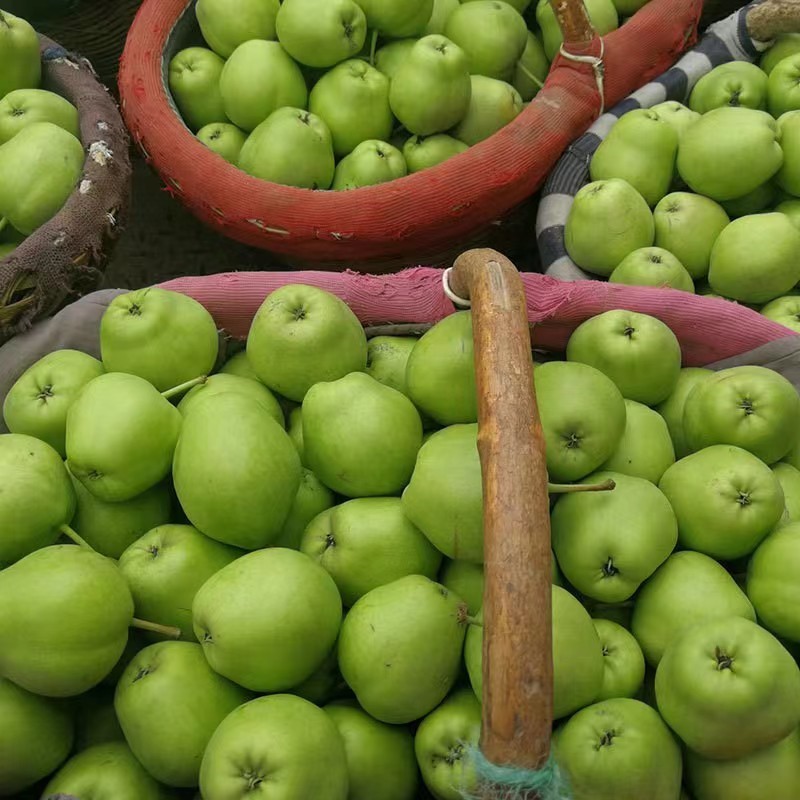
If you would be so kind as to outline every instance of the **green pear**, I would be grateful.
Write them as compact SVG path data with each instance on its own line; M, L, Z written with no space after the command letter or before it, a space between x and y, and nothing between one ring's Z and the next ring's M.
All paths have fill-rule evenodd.
M477 422L477 401L473 347L472 317L470 312L462 311L449 315L435 325L418 341L407 362L406 379L409 395L418 408L441 425Z
M439 582L466 602L469 614L475 616L481 609L483 604L484 572L483 565L459 559L455 560L445 559L439 575Z
M280 0L198 0L194 10L204 39L217 54L227 59L239 45L251 40L276 40L275 20L280 8Z
M194 641L191 607L197 591L210 577L242 555L242 551L208 538L191 526L183 525L163 524L150 530L135 541L119 556L119 567L126 579L134 601L136 614L140 618L157 620L161 624L180 628L183 640Z
M76 500L69 476L59 455L48 444L23 434L0 434L0 532L0 567L12 564L35 550L52 544L60 537L62 528L70 522L75 510Z
M424 782L434 797L440 800L459 800L476 789L477 777L468 751L469 747L478 748L481 729L481 706L470 689L460 689L452 693L446 700L423 719L416 731L414 744L417 761Z
M36 122L49 122L62 128L79 139L80 131L78 112L76 107L66 99L52 92L38 89L20 89L9 93L0 100L0 146L8 141L27 126Z
M782 213L788 217L795 227L800 228L800 200L791 199L781 202L773 209L777 212Z
M237 164L241 150L248 135L243 131L230 123L218 122L206 125L199 130L196 135L198 139L210 149L232 164Z
M113 561L86 548L68 545L41 548L0 573L0 674L29 691L51 697L66 697L80 694L96 685L111 671L124 649L133 615L133 602L125 580Z
M220 78L226 62L212 50L201 47L192 47L179 51L171 60L169 66L169 87L184 121L194 133L209 124L227 122L220 90Z
M446 131L459 123L468 111L471 92L468 57L462 49L445 37L436 35L429 35L417 41L395 72L390 85L390 105L393 113L409 132L423 136Z
M337 646L335 644L331 651L322 663L308 679L292 689L292 694L299 696L317 705L322 705L335 699L351 694L342 677L338 667Z
M294 446L301 460L302 467L308 468L307 461L305 458L305 452L303 440L302 421L302 406L298 406L290 412L287 431Z
M137 760L125 742L113 742L94 746L75 755L60 769L47 785L42 796L48 800L59 798L94 798L105 800L168 800L162 788Z
M448 17L444 35L463 50L467 55L470 73L509 82L513 79L515 68L528 44L528 29L520 13L511 5L500 0L474 0L463 4Z
M528 30L526 46L515 67L511 83L518 91L523 101L528 102L534 98L542 87L550 70L550 63L545 53L543 45L538 36L532 32Z
M359 599L345 618L339 640L339 663L343 676L356 695L360 704L370 715L383 722L404 724L425 716L445 698L457 678L466 628L466 605L441 585L419 575L410 575L372 590Z
M323 120L316 115L302 109L285 106L275 111L253 131L240 152L239 167L249 174L267 181L290 186L313 189L329 189L333 180L335 165L331 134Z
M389 79L393 79L399 68L406 59L417 42L417 38L407 38L389 42L376 51L374 62L374 66Z
M358 318L344 302L334 295L312 286L288 284L269 294L254 317L247 340L247 356L259 379L272 390L296 402L301 402L309 389L318 382L334 381L352 372L364 370L367 356L367 340Z
M409 173L413 173L434 167L452 157L467 150L469 145L446 134L435 134L427 137L413 136L404 143L403 150Z
M651 207L655 206L669 191L673 179L678 149L678 135L673 127L664 121L658 113L648 109L637 109L627 113L616 123L607 137L600 145L591 160L590 173L593 181L613 179L624 179L639 192Z
M681 140L677 162L679 174L692 190L718 201L732 200L746 195L771 179L781 167L783 156L778 137L776 121L765 112L746 108L724 107L709 112L687 130ZM731 164L747 162L747 170L731 170Z
M477 447L477 424L450 426L433 434L420 449L411 479L402 496L403 511L410 521L419 528L437 549L448 557L483 563L483 513L482 476Z
M340 158L351 152L361 143L369 139L386 140L392 134L393 118L389 102L389 79L379 70L360 59L352 59L339 64L329 71L316 83L309 96L309 110L320 117L327 125L331 133L335 155Z
M335 504L335 498L333 492L321 483L314 473L304 467L300 485L283 528L274 546L299 550L304 532L311 521Z
M308 95L305 79L299 67L280 44L273 41L251 40L239 45L227 61L220 77L220 87L225 115L237 126L247 132L253 131L275 111L287 107L305 108Z
M367 31L367 20L361 7L352 0L284 0L276 17L276 29L279 40L288 53L298 62L310 67L327 68L357 55L364 45Z
M551 5L550 0L539 0L536 9L536 19L542 32L545 51L548 59L552 61L558 53L563 41L563 37ZM593 27L597 35L604 36L619 27L619 16L614 3L610 0L584 0Z
M65 708L50 699L32 694L4 678L0 678L0 713L3 723L0 727L0 797L15 796L53 772L67 757L73 745L73 723Z
M645 661L640 647L633 635L619 624L607 619L592 619L600 640L605 668L601 690L598 694L596 701L622 697L634 698L641 690L645 675Z
M84 162L84 148L75 136L50 122L36 122L27 126L24 136L15 137L0 147L0 225L5 220L23 234L30 234L50 219L60 210L74 190L82 173ZM0 21L0 35L3 29Z
M304 453L310 467L325 485L334 491L347 497L360 497L399 494L409 481L422 440L422 426L419 414L411 401L403 394L380 383L364 373L354 372L336 381L316 384L305 395L302 414Z
M671 252L659 247L650 247L636 250L626 256L609 276L609 282L631 285L664 287L694 293L694 282L686 269Z
M33 89L39 86L41 79L40 42L34 28L25 20L6 12L0 11L0 63L2 63L2 77L0 77L0 99L16 89Z
M191 412L208 399L223 393L231 392L252 398L261 404L266 412L282 427L286 424L282 408L272 392L258 380L221 373L209 377L205 382L192 388L182 399L178 404L178 410L185 416Z
M108 502L119 502L132 499L161 482L169 473L181 425L181 414L153 386L138 376L117 372L109 372L89 382L71 405L67 414L66 449L69 470L96 498Z
M214 731L229 713L249 699L247 692L214 672L206 661L201 646L188 642L166 641L146 647L130 663L121 678L116 690L114 705L127 742L135 756L153 777L171 787L197 787L203 753Z
M349 701L330 704L323 709L335 724L344 742L349 778L348 800L413 800L417 797L418 771L414 750L414 740L409 730L379 722L368 715L354 703Z
M359 0L359 4L366 16L368 29L386 38L399 39L421 35L433 14L434 0Z
M731 219L734 219L763 212L772 208L775 203L778 191L775 181L768 181L743 197L721 202L723 208Z
M686 106L676 101L667 101L662 103L652 106L650 110L658 115L660 119L668 124L675 130L678 135L679 142L687 129L700 119L702 115L692 110Z
M565 245L568 253L578 266L599 275L609 276L624 258L636 249L652 246L654 239L654 221L646 200L626 181L614 178L590 183L583 187L575 196L565 228Z
M784 157L783 165L775 177L776 184L787 193L796 197L800 196L800 111L790 111L778 118L778 133L779 141L783 151Z
M214 367L218 354L219 340L216 324L207 310L194 299L177 292L152 287L116 296L102 316L100 333L101 355L106 370L133 374L148 381L162 393L195 378L209 374Z
M73 714L75 726L75 751L80 752L96 745L114 742L124 742L125 738L116 715L113 702L114 690L105 685L104 682L88 692L75 698L73 702Z
M794 331L800 334L800 296L796 295L790 295L777 298L771 301L762 307L760 313L766 317L773 320Z
M508 83L480 75L471 75L472 88L470 102L466 115L454 129L453 134L457 139L471 146L489 137L516 118L522 110L522 99L516 89ZM467 6L476 4L482 0L474 0Z
M800 246L800 232L783 213L770 213L746 216L734 221L724 229L718 238L712 251L709 274L709 283L714 291L726 297L748 303L765 303L789 292L800 280L800 262L795 258Z
M348 800L348 767L344 742L335 724L324 711L304 699L288 695L273 695L252 700L232 712L219 726L212 737L203 757L200 776L201 797L211 800L242 798L254 792L267 796L268 792L278 798L324 798L328 800Z
M767 89L767 106L773 117L778 118L788 112L800 109L800 91L798 91L798 81L800 77L800 54L795 54L784 59L775 66L769 75Z
M762 54L759 65L766 74L770 75L772 71L780 62L789 57L800 53L800 34L796 33L785 33L777 36L773 45Z
M0 260L4 260L9 256L17 249L18 245L11 243L4 244L0 242Z
M766 108L767 76L759 67L749 62L741 61L732 61L718 66L702 77L695 85L690 97L690 108L697 113L704 114L713 109L728 106L762 110Z
M186 416L174 457L173 476L177 496L190 522L204 534L223 543L250 550L267 546L277 538L286 520L300 483L301 469L299 458L287 434L258 401L244 395L228 392L208 398Z
M435 580L443 556L429 541L404 515L400 498L388 497L370 497L351 500L322 512L307 527L301 541L301 551L322 565L335 581L345 606L351 606L363 595L375 588L392 582L407 575L422 575Z
M68 409L83 386L96 377L104 373L103 365L96 359L82 352L67 349L55 351L43 357L23 373L8 392L3 405L3 417L10 432L32 436L48 444L64 458L65 452L66 418Z
M672 392L664 401L657 405L656 409L666 422L674 448L676 458L681 459L691 452L686 440L684 428L684 410L687 398L698 383L713 375L713 371L702 368L682 368L679 373L677 382Z
M387 336L377 336L368 341L366 373L381 383L409 396L406 378L406 367L411 354L418 341L415 337Z
M434 0L433 11L427 24L421 35L439 34L444 36L444 32L448 18L458 8L460 4L459 0Z
M220 674L253 691L268 693L289 689L308 679L327 657L339 632L342 613L341 600L335 582L324 569L303 553L283 548L271 548L247 554L215 573L197 592L192 609L195 633L212 668Z
M75 476L70 476L76 496L77 503L71 525L90 546L101 554L117 560L127 547L153 528L170 521L172 509L172 498L168 482L160 483L132 499L121 502L107 502L93 496Z
M407 173L407 167L402 151L384 141L376 140L366 140L357 145L354 150L342 159L336 168L331 188L338 191L356 189L365 186L370 186L405 177Z
M672 253L686 269L693 280L705 277L708 273L712 251L718 237L731 221L722 207L711 199L695 194L683 192L677 192L668 195L659 202L654 211L655 235L655 245Z
M223 366L220 371L221 373L234 375L259 381L261 381L254 369L248 358L246 351L242 350L228 360Z

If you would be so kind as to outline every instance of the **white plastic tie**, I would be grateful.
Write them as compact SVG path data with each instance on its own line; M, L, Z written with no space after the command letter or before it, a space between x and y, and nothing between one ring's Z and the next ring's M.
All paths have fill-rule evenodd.
M579 63L584 63L590 65L593 69L601 103L600 115L605 112L605 97L604 82L605 74L604 53L605 49L604 40L601 36L600 41L600 56L586 56L569 53L561 43L560 53L564 58Z
M443 271L442 280L443 290L445 294L451 301L456 306L460 308L471 308L471 301L463 298L453 292L450 285L450 273L452 272L452 268L448 268Z

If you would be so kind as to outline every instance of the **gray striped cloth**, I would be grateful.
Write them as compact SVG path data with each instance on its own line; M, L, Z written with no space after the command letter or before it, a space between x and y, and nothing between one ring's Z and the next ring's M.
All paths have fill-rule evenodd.
M653 106L669 100L686 103L696 82L715 67L734 60L754 62L771 43L756 42L748 34L746 20L747 10L763 1L756 0L727 18L709 27L699 44L658 78L642 87L598 119L585 134L577 139L565 152L548 178L542 192L536 224L536 234L542 270L547 275L567 281L593 278L572 261L567 253L564 240L564 230L575 196L584 185L590 182L589 169L592 156L618 119L629 111Z

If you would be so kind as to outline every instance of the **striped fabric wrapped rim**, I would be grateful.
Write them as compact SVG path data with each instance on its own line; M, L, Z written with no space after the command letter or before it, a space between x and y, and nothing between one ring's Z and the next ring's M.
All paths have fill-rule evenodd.
M575 196L590 180L590 163L593 155L619 118L629 111L651 107L666 101L686 102L697 81L717 66L732 61L753 61L772 44L753 41L748 32L746 22L748 10L763 1L756 0L727 18L709 27L701 42L658 78L642 87L599 118L586 133L569 146L548 178L543 189L536 222L536 235L543 273L561 280L571 281L594 278L574 263L566 251L564 230Z

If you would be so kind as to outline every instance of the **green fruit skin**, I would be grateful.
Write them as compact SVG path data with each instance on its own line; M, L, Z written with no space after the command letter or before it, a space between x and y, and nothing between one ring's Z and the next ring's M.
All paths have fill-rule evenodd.
M659 486L669 500L678 519L680 543L685 548L695 550L719 559L730 560L749 555L776 525L784 511L783 493L778 479L764 463L743 449L727 445L714 445L681 459L664 473ZM749 502L741 503L743 493Z
M452 13L458 8L460 4L459 0L434 0L432 14L423 32L423 35L436 34L443 34L447 20ZM527 5L527 0L522 1Z
M367 343L363 328L355 315L345 303L335 296L315 287L292 284L284 286L270 294L256 313L247 339L247 357L262 382L274 391L296 402L302 402L307 391L316 383L336 380L352 372L365 370L367 357Z
M94 379L85 386L68 410L66 436L67 465L71 473L98 499L108 502L123 502L138 496L162 481L169 473L181 426L181 415L153 386L137 376L118 372L109 372Z
M335 495L309 470L303 467L300 486L281 533L275 542L274 546L300 550L304 532L311 521L328 509L335 505Z
M758 187L742 197L727 201L722 201L721 205L732 220L770 210L775 204L778 190L776 178Z
M157 621L161 624L178 627L184 640L196 641L193 630L191 608L196 593L211 576L245 553L208 538L190 526L164 524L149 531L132 543L119 557L119 567L127 581L133 597L138 618Z
M323 566L336 583L345 606L351 606L363 595L375 588L411 574L436 579L442 556L427 539L404 515L400 498L384 497L373 497L351 500L321 513L308 525L302 538L300 550Z
M280 0L213 0L198 0L195 11L204 39L217 54L227 59L240 44L254 39L271 40L276 39L275 22L280 6Z
M221 373L209 377L204 383L194 387L184 396L177 406L179 411L185 416L190 410L195 408L206 399L227 392L233 392L248 396L258 401L275 421L284 428L285 420L282 408L272 392L257 380Z
M350 190L382 183L405 177L407 173L407 167L402 151L384 141L374 140L366 140L357 145L354 150L342 159L336 168L331 188L337 191Z
M258 381L261 381L250 363L246 351L241 351L229 359L223 366L219 372L223 374L229 374Z
M800 559L800 523L793 522L777 529L764 540L755 552L748 566L746 589L748 596L755 607L760 623L778 636L793 642L800 642L800 614L797 609L800 592L795 576Z
M565 244L568 254L577 265L595 274L608 277L626 256L639 248L652 246L655 234L653 216L645 199L626 181L617 178L587 184L576 194L565 228Z
M468 145L446 134L436 134L428 137L412 136L404 143L403 152L408 167L409 173L413 173L432 168L454 156L468 150Z
M685 403L683 421L687 444L694 452L715 444L730 444L749 451L766 463L771 464L786 456L800 426L800 399L794 386L785 378L772 370L758 366L742 366L719 371L692 390Z
M601 691L605 672L605 666L601 643L589 613L573 595L559 586L552 586L553 686L554 718L559 719L570 715L593 702ZM482 697L482 614L479 614L478 625L470 625L465 648L465 660L473 689L477 697Z
M66 99L55 93L38 89L22 89L7 93L0 101L0 146L8 141L30 124L37 122L49 122L58 126L80 139L79 117L76 107Z
M277 539L287 519L301 481L301 467L298 455L285 431L267 412L261 404L249 397L233 393L224 393L208 398L186 416L174 458L173 477L176 493L183 509L192 524L205 535L218 541L248 550L255 550L268 545Z
M192 47L178 52L172 59L169 66L169 87L184 120L192 131L196 132L210 124L227 122L220 87L220 78L226 62L211 50L201 47Z
M766 107L767 77L761 69L752 63L740 61L733 61L716 67L700 79L695 86L690 97L690 108L702 115L714 109L726 106L739 107L762 110Z
M292 690L292 694L303 698L317 705L322 705L338 697L349 695L349 691L342 677L338 667L337 647L335 644L331 651L322 663L312 675Z
M262 693L283 691L303 682L319 667L330 651L338 635L342 613L341 600L335 583L325 570L303 554L284 548L270 548L243 556L214 574L197 592L192 607L195 636L202 645L209 663L215 671L244 687ZM270 609L269 616L259 616L258 609ZM270 653L270 659L260 659L259 653Z
M113 690L102 684L89 692L74 699L73 704L73 714L75 725L75 752L80 752L96 745L114 742L125 742L124 735L118 721L113 702Z
M61 526L69 523L75 511L76 499L68 474L58 454L47 444L24 434L0 434L0 529L3 533L0 542L0 567L12 564L30 553L54 543L60 535Z
M524 102L529 102L537 95L547 77L550 67L550 63L545 53L543 45L538 36L531 31L528 31L526 47L515 67L514 75L511 83L516 88Z
M579 363L551 362L534 368L534 383L545 440L548 474L552 481L570 482L581 479L596 469L612 455L622 439L626 426L626 406L620 391L612 381L595 368Z
M775 178L775 182L780 189L795 197L800 196L800 111L795 110L782 115L778 120L779 139L784 155L784 163Z
M593 619L593 623L600 639L605 668L601 690L596 697L596 701L625 697L632 698L638 694L643 684L645 672L645 662L640 646L632 634L619 624L606 619Z
M679 142L685 131L701 118L701 115L693 111L681 103L674 101L667 101L651 107L651 110L657 113L661 119L673 127L678 135Z
M657 405L656 409L666 422L672 441L676 458L683 458L691 452L685 438L683 415L686 401L689 395L697 384L714 374L711 370L703 368L689 368L681 368L676 385L672 392L664 401Z
M374 379L408 396L409 392L406 379L406 369L409 358L418 341L415 337L385 336L377 336L369 340L366 371Z
M157 288L147 288L118 296L109 305L101 320L101 357L107 371L129 373L145 379L161 392L210 373L213 369L218 355L219 341L216 324L207 310L195 300L183 294Z
M187 642L166 641L146 647L131 661L121 678L116 690L114 705L128 745L151 776L168 785L178 787L197 787L203 753L213 733L226 716L249 699L247 692L214 672L208 665L200 645Z
M654 710L636 699L618 698L597 703L581 711L569 720L556 738L555 756L568 778L575 800L638 800L645 797L649 800L675 800L680 792L682 772L681 752L670 731Z
M763 306L760 311L762 315L792 330L797 333L800 333L800 297L795 295L779 297Z
M785 58L776 65L770 73L767 86L767 104L770 113L777 119L786 113L800 108L800 97L797 92L797 83L800 76L800 55L794 54Z
M39 39L33 27L26 20L2 11L0 18L0 55L3 65L2 77L0 77L0 98L17 89L30 89L37 88L41 81L41 68Z
M125 581L114 562L87 549L71 545L43 547L0 573L0 674L31 692L50 697L69 697L83 693L99 683L113 668L124 649L133 612L133 601Z
M780 462L773 465L771 469L780 482L784 497L785 507L791 521L800 521L800 470L787 463Z
M47 785L42 797L90 797L94 800L166 800L167 796L154 778L149 775L124 742L113 742L94 746L75 755L60 769Z
M30 435L52 446L63 458L65 454L66 420L68 408L84 385L104 372L103 365L96 359L82 352L73 350L58 350L45 356L25 371L10 389L3 404L3 417L10 432Z
M694 293L694 283L688 272L673 254L660 248L653 247L637 250L627 256L609 276L609 282L631 285L650 286L662 288L669 288Z
M402 508L407 517L430 541L442 553L448 557L479 563L483 562L483 503L481 470L477 446L477 424L450 426L433 434L419 451L412 477L402 496Z
M654 317L624 310L613 310L596 316L581 324L573 333L567 345L567 359L594 366L613 380L625 398L649 405L655 405L665 400L674 390L681 367L681 348L673 332L662 322Z
M53 772L67 757L73 745L73 723L65 708L53 701L30 693L4 678L0 678L0 713L3 723L0 729L0 751L3 755L0 765L0 795L6 797L15 795Z
M771 800L792 800L800 795L800 728L778 743L740 759L720 761L701 757L687 750L685 756L686 778L696 800L716 800L721 797L730 800L760 800L767 797Z
M794 730L800 721L800 670L792 657L772 635L751 621L736 616L709 622L690 628L667 648L657 670L655 684L658 709L664 719L690 749L701 756L717 759L741 758L781 740ZM727 659L732 659L731 665L726 668Z
M464 600L467 605L468 612L472 617L479 612L483 604L484 570L482 565L463 560L444 559L439 575L439 582Z
M617 486L610 492L585 492L564 495L559 499L551 516L553 546L560 568L569 581L583 594L606 603L617 603L628 599L651 574L668 558L678 541L678 524L669 502L658 488L647 480L610 472L600 472L585 478L586 483L599 483L611 478Z
M290 412L287 431L294 446L301 460L302 465L307 468L307 463L304 453L304 447L302 427L302 406L298 406Z
M466 630L466 604L442 586L422 576L411 575L372 590L359 599L345 618L339 640L339 663L342 674L366 712L382 722L404 724L425 716L444 699L457 678ZM389 662L387 652L394 654Z
M389 42L377 50L375 58L375 67L387 77L391 80L418 40L413 37Z
M523 102L517 90L508 83L479 75L471 75L472 88L470 104L465 116L453 131L453 135L459 140L470 146L474 145L488 138L514 120L522 112ZM481 0L472 0L472 2L481 2Z
M304 454L311 468L324 484L334 491L348 497L378 496L399 494L410 480L422 439L422 424L415 406L405 395L378 382L364 373L355 372L336 381L316 384L305 396L302 415Z
M75 136L50 122L36 122L27 126L24 136L16 137L0 146L0 173L4 177L0 190L0 217L4 217L11 226L23 234L29 235L56 215L74 191L82 173L85 157L83 146Z
M78 504L70 526L96 551L110 558L118 559L126 549L138 539L152 529L169 522L172 512L172 498L168 482L159 484L128 501L111 503L100 500L90 493L75 477L70 475Z
M434 0L382 0L359 0L359 4L366 16L369 30L379 32L384 38L399 39L420 35L428 23L433 13Z
M759 65L764 72L769 75L777 64L790 56L800 53L800 34L791 33L787 33L777 36L774 44L762 54Z
M415 800L418 781L418 774L414 748L414 739L407 729L391 726L375 720L351 702L330 704L323 709L335 724L344 742L349 776L349 787L348 800Z
M204 754L200 776L201 794L207 800L242 800L252 793L252 780L266 780L272 799L293 800L297 798L324 798L328 800L348 800L348 775L345 745L334 723L324 711L307 701L290 695L275 695L255 699L233 711L217 728Z
M639 643L649 664L654 667L658 665L667 647L693 625L735 616L755 622L755 612L751 603L727 571L713 559L698 552L682 551L673 554L667 560L643 586L638 594L631 621L631 630Z
M210 123L202 128L196 134L198 139L210 149L234 165L238 163L239 157L247 136L243 131L229 123Z
M462 689L454 692L439 706L424 718L417 729L414 740L414 747L417 761L424 783L437 800L461 800L465 793L476 789L477 777L468 757L466 747L478 747L481 729L481 706L470 689Z
M553 10L548 0L539 0L536 9L536 19L542 31L545 51L549 60L554 60L563 42L563 38ZM619 16L612 0L586 0L585 4L594 29L598 35L603 36L618 28L619 24Z

